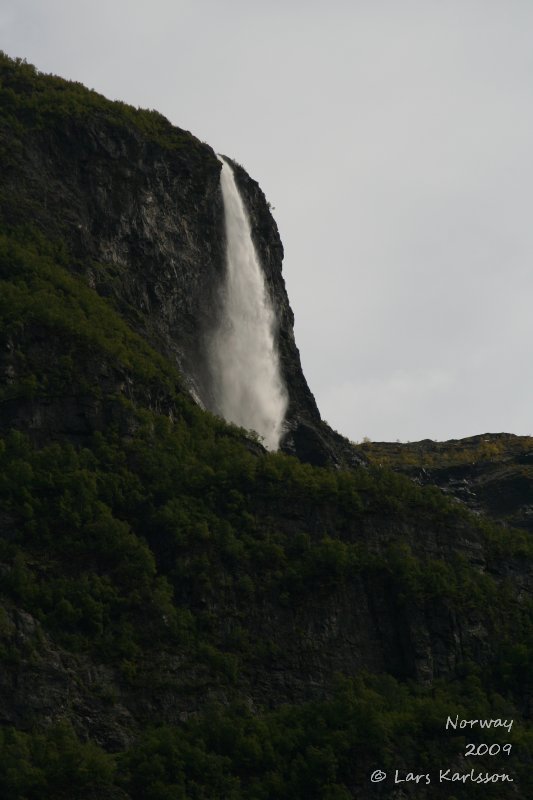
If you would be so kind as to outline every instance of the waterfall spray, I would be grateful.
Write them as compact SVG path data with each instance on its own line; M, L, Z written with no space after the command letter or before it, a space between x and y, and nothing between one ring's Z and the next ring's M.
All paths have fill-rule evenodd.
M222 157L221 186L224 208L226 239L226 276L221 295L222 305L219 328L215 332L210 345L210 365L217 412L227 420L247 429L256 431L263 439L266 447L271 450L278 449L288 398L280 373L279 358L275 343L276 319L267 289L262 268L252 240L249 220L230 165Z

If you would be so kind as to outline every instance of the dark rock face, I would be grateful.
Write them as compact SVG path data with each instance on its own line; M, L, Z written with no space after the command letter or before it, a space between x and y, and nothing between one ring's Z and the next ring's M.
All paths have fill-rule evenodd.
M415 472L413 476L421 485L432 484L439 486L446 493L461 501L473 511L484 514L497 520L533 532L533 477L530 471L525 470L515 463L480 463L471 465L435 469L424 469Z
M289 302L282 274L283 248L277 226L271 214L265 197L257 182L250 178L243 168L235 162L231 162L239 189L245 201L251 225L253 239L263 267L268 287L275 306L279 324L278 341L282 373L286 384L290 389L288 419L294 427L302 418L315 425L321 424L320 414L301 369L300 359L293 332L294 317Z
M504 433L487 433L458 440L451 440L447 442L434 442L430 440L405 444L377 442L359 446L372 462L382 462L406 475L420 485L436 485L445 493L466 506L475 513L484 515L506 525L521 528L533 532L533 438Z
M406 479L386 473L381 491L364 480L371 472L360 469L349 475L304 468L288 493L284 475L268 468L260 481L248 482L244 468L237 484L223 485L224 472L214 460L190 495L192 509L200 507L218 469L222 475L213 533L189 515L172 517L168 530L142 503L130 510L128 492L117 504L117 521L128 522L150 549L159 568L184 561L177 571L169 566L174 605L198 621L198 628L154 639L143 601L140 616L148 634L132 663L125 656L107 661L99 652L70 647L34 608L9 595L0 623L0 644L15 657L0 677L0 720L23 730L67 719L81 738L90 738L113 752L125 749L148 724L177 724L216 701L224 704L236 696L254 709L328 696L335 673L354 676L364 669L423 684L453 678L466 659L488 669L500 636L498 615L465 594L444 591L441 584L462 569L490 584L496 598L501 586L508 587L517 608L532 593L531 563L517 551L502 554L491 548L470 517L450 503L441 515L421 503L420 492ZM79 119L60 116L44 128L28 126L19 149L6 160L0 195L0 221L16 227L30 220L49 239L67 242L61 262L115 306L130 326L179 368L191 393L208 408L212 401L205 357L206 340L217 321L219 287L224 275L224 237L218 161L212 150L184 132L180 147L163 146L130 125L117 126L98 114ZM316 465L342 465L381 459L420 483L435 483L476 510L507 518L519 505L524 520L533 502L531 491L531 450L520 449L492 464L476 456L459 463L447 459L449 447L434 442L405 446L372 444L373 452L354 448L323 422L303 374L293 334L293 319L281 271L284 248L261 189L239 165L233 165L279 320L278 340L283 374L291 397L283 448ZM8 390L2 397L0 427L29 431L38 445L67 440L83 447L95 431L112 429L122 441L135 436L135 406L172 418L176 395L165 395L165 381L136 380L135 363L99 351L65 346L62 328L45 329L25 317L23 325L10 327L0 352L0 379ZM54 385L53 365L67 354L81 369L76 381ZM17 542L18 511L0 512L0 541ZM19 395L25 371L51 380L44 391ZM186 507L189 494L161 495L158 511ZM46 578L51 559L45 547L28 575ZM256 544L248 563L238 560L239 544L247 538ZM195 637L206 628L215 648L201 650ZM10 563L0 561L0 578L14 579ZM357 491L348 494L342 480L362 479ZM192 569L195 557L209 559L207 572ZM240 578L260 577L269 570L269 581L251 580L245 593ZM186 550L179 542L183 527L192 534ZM473 442L473 452L496 446L491 442ZM0 162L7 135L0 119ZM389 492L385 483L398 481L407 489ZM246 446L257 454L263 449L250 438ZM532 698L524 692L523 709L530 707ZM338 479L334 492L325 483ZM47 481L39 491L48 498ZM467 446L458 442L459 458Z
M132 127L117 129L104 119L74 120L60 118L52 128L28 133L20 160L7 171L6 197L15 197L20 208L32 202L35 222L47 236L62 236L73 258L72 270L83 271L89 283L102 295L111 296L128 322L175 362L198 395L206 394L202 334L212 323L217 285L223 268L223 250L218 160L211 149L191 138L190 146L171 151L147 140Z
M262 264L279 323L278 342L282 375L289 392L289 406L286 418L286 432L282 442L282 449L297 456L302 460L319 466L330 465L349 465L362 463L363 459L354 451L348 440L338 434L322 421L315 399L309 388L301 367L300 357L293 333L294 317L288 298L282 273L283 247L277 226L270 212L269 206L260 187L237 162L228 159L232 165L239 190L245 201L250 221L253 240Z
M124 437L131 432L132 419L124 413L120 397L170 417L173 413L172 402L162 387L143 387L124 366L110 363L102 353L83 354L81 367L86 377L85 386L71 386L63 384L45 392L21 394L19 381L30 363L39 378L45 373L49 364L58 363L64 353L64 343L60 337L36 324L25 326L15 339L10 337L0 351L0 382L5 388L5 396L1 399L0 430L3 434L11 428L27 432L35 443L44 445L59 435L76 444L84 444L93 433L115 427Z
M199 589L197 597L187 598L193 612L207 612L217 619L217 636L224 650L231 652L234 632L245 627L252 641L262 648L244 662L233 687L252 707L296 703L328 693L334 673L353 675L362 670L387 673L423 684L451 677L467 655L481 666L489 663L497 630L491 624L483 608L471 608L461 614L444 598L428 597L418 602L406 600L401 583L389 570L377 569L372 576L368 573L331 587L331 591L295 594L288 603L276 598L244 605L231 590L205 605ZM220 682L208 663L192 662L185 646L183 653L154 650L138 663L139 686L131 685L116 664L103 665L82 654L72 654L56 644L36 619L23 610L8 608L2 635L21 654L16 671L8 670L0 677L0 720L24 729L38 720L46 723L68 718L82 737L88 736L112 751L127 747L141 726L158 721L175 725L205 707L210 700L227 701L228 685ZM483 542L468 525L427 529L424 522L403 524L401 531L418 557L448 560L457 552L475 568L499 581L511 581L519 597L532 593L533 575L520 560L508 558L500 565L487 558ZM315 539L331 520L325 508L282 504L270 509L279 527L291 531L303 525ZM389 518L377 515L362 522L355 520L345 532L347 541L372 541L377 556L398 538L400 526ZM11 521L0 518L0 534L6 537Z
M184 146L172 149L151 141L132 126L119 128L96 116L81 120L59 117L52 127L25 132L24 148L5 166L3 217L10 225L25 221L30 205L34 222L48 238L61 237L67 244L74 272L82 273L89 284L104 297L109 297L131 326L178 366L194 398L207 408L215 408L206 365L207 340L217 321L219 308L218 291L226 268L222 200L219 183L220 163L212 149L184 132ZM293 333L293 318L282 275L283 246L261 189L240 166L234 165L237 180L248 210L257 247L279 322L278 338L283 376L290 398L283 449L315 464L359 462L347 442L324 425L305 379Z

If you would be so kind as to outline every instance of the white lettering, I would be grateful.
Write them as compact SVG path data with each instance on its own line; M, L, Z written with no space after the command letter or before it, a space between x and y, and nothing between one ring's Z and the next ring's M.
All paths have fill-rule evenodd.
M477 720L479 719L468 720L464 719L460 720L457 714L455 720L450 716L447 717L445 728L446 730L451 726L455 731L459 726L459 729L472 728L477 725L481 728L506 728L509 733L512 729L514 720L491 719L485 720Z
M453 772L449 769L439 771L439 780L441 783L446 782L461 782L465 785L468 780L473 783L480 784L503 782L515 782L507 773L475 773L473 769L468 773Z

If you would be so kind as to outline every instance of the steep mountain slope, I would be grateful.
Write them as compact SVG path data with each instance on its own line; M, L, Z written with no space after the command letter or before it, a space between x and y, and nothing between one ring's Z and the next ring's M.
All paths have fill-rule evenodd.
M218 323L220 285L224 271L224 239L222 203L219 184L220 163L212 149L187 132L173 127L157 112L143 112L109 101L75 84L37 74L28 64L15 67L4 59L2 67L2 92L0 217L14 228L31 220L33 228L67 249L66 268L85 279L101 296L109 298L128 324L177 366L196 399L209 409L214 405L206 362L207 341ZM316 404L303 375L293 333L293 319L281 271L283 250L277 229L261 189L238 167L238 181L251 209L251 225L280 321L278 334L282 370L290 398L285 449L317 464L358 460L348 443L322 423Z
M501 523L533 531L533 438L529 436L517 436L510 434L492 434L488 433L459 440L451 440L447 442L435 442L428 440L412 443L365 442L358 447L363 457L372 463L392 468L410 477L421 485L437 485L446 493L479 514L483 514Z
M0 453L0 642L1 794L7 798L111 798L154 800L189 798L450 798L450 785L438 781L439 768L509 772L514 783L466 786L464 797L527 798L531 759L531 541L526 533L490 524L432 488L382 468L325 469L284 454L268 454L243 431L217 419L193 402L188 389L207 398L209 389L199 366L198 344L211 323L222 262L217 162L211 150L153 113L139 112L2 58L0 245L1 430ZM257 185L237 169L266 271L282 316L280 347L293 398L288 444L309 460L341 461L343 444L322 426L297 361L290 310L281 281L279 236ZM444 730L448 714L466 719L514 718L513 730L491 731L490 742L510 743L510 757L466 759L464 732ZM431 785L393 785L394 769L431 774ZM369 773L378 767L390 773L384 784L372 785Z

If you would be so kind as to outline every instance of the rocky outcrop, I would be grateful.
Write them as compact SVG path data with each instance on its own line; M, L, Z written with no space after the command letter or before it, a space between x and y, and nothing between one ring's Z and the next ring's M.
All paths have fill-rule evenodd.
M524 529L533 533L533 441L532 437L501 433L486 433L457 440L438 442L430 440L408 443L369 442L358 446L361 453L374 463L386 465L406 475L420 485L436 485L446 494L478 514L482 514L502 524Z
M202 333L211 325L218 281L223 267L223 247L221 231L221 200L218 186L219 164L212 149L182 131L184 146L173 151L150 140L132 126L116 126L104 116L79 119L60 116L45 130L26 130L23 150L5 171L3 217L12 224L26 221L27 205L32 204L33 222L49 238L61 238L67 245L72 272L83 273L88 283L102 295L111 299L128 322L179 367L192 389L201 396L205 394L205 383Z
M0 204L1 219L9 225L26 224L30 209L32 222L49 239L61 240L67 247L70 269L83 277L102 296L110 299L130 325L178 367L193 398L206 408L215 408L207 367L206 349L210 334L217 323L219 307L218 292L225 268L223 214L219 183L220 163L212 149L181 129L172 128L173 147L158 141L132 124L118 124L108 115L102 113L80 117L57 114L45 127L26 127L21 145L5 157L10 136L9 126L0 127L3 182ZM282 274L283 249L279 234L261 189L240 166L235 165L239 185L244 195L256 242L279 321L278 337L283 377L290 397L283 448L314 464L360 462L347 441L324 425L302 371L293 331L293 318Z
M4 669L0 677L0 721L21 731L41 731L65 719L80 737L117 752L127 750L149 726L180 723L234 701L254 712L331 696L336 674L355 679L365 670L411 683L416 694L459 683L472 664L485 686L526 715L532 696L526 684L528 615L533 578L525 535L482 522L434 489L425 491L414 483L435 483L468 506L502 519L517 500L523 520L530 502L530 444L492 438L452 443L366 444L356 449L323 422L303 375L293 333L293 319L282 276L283 248L263 192L241 167L233 165L279 319L278 341L290 402L283 448L316 465L339 465L370 461L406 473L412 480L384 469L321 470L270 454L241 433L204 414L183 395L188 390L200 405L212 404L204 350L218 313L218 290L224 274L224 237L218 161L210 147L158 118L120 110L82 90L70 113L61 112L62 82L55 97L35 117L35 73L25 89L22 71L11 97L15 116L0 117L0 160L4 169L0 195L0 276L3 280L0 415L3 508L0 514L0 648ZM370 797L369 781L353 796ZM427 732L417 724L415 745ZM356 739L368 735L365 718Z
M300 357L293 331L294 317L289 301L282 272L282 265L284 252L278 229L265 196L258 183L250 177L240 164L229 159L232 165L239 190L245 201L251 225L252 236L264 270L268 287L275 306L279 326L277 335L282 374L289 391L289 405L286 420L286 432L282 442L282 449L298 456L301 460L318 465L340 465L349 466L365 462L364 458L356 452L348 440L338 434L322 421L315 399L309 388L301 367Z
M194 614L207 615L215 622L215 636L230 668L225 676L209 652L202 653L189 641L181 648L161 646L136 658L134 675L129 675L127 662L104 663L92 654L73 653L62 647L30 613L7 605L0 619L0 647L7 665L11 654L15 661L0 677L0 722L24 729L68 719L82 738L89 737L110 751L126 748L144 725L155 723L177 724L216 701L223 704L236 694L253 707L272 707L329 695L334 674L357 675L362 669L428 685L439 679L452 678L466 657L482 667L491 662L498 627L482 607L453 605L446 596L406 597L406 583L380 560L401 534L417 557L443 564L457 555L477 571L497 582L512 581L518 596L527 596L533 589L533 575L520 560L509 557L501 565L488 558L483 541L466 525L427 529L423 523L395 525L388 519L379 517L353 522L344 534L347 541L372 542L377 564L345 580L333 573L328 587L292 586L287 597L277 592L246 602L232 589L219 596L206 597L199 589L191 593L185 586L183 598L176 590L176 602L186 604ZM273 510L277 524L292 531L302 525L317 543L329 512L319 503L290 509L282 504ZM5 537L10 520L0 520L0 533ZM247 638L246 658L242 659L242 634Z

